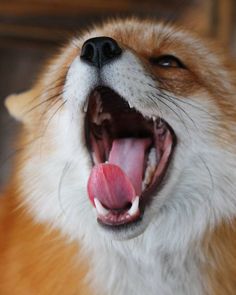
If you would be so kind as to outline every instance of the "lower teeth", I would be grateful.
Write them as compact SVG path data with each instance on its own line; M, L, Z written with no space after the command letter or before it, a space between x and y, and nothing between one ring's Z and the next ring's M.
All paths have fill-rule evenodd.
M130 216L132 216L136 214L137 214L139 207L139 196L135 196L137 197L133 200L132 205L128 212Z
M132 203L132 204L131 208L127 211L128 215L126 216L132 216L136 215L139 211L139 200L140 200L139 196L136 196ZM109 210L106 209L96 197L94 200L95 205L98 215L106 217L109 213Z
M145 173L144 179L142 183L142 190L146 189L146 188L150 183L153 177L154 173L155 172L158 160L157 157L157 152L155 148L151 148L151 149L148 156L147 163L147 167Z

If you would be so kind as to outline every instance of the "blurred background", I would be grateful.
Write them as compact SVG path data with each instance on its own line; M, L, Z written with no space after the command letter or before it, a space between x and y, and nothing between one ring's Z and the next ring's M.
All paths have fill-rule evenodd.
M19 125L8 116L3 104L4 98L9 94L23 91L30 87L45 60L51 55L72 35L87 27L92 23L99 22L113 16L132 16L149 17L171 21L176 21L205 35L218 39L232 56L236 57L236 0L83 0L0 0L0 191L4 186L4 184L9 176L11 159L14 152L13 141Z

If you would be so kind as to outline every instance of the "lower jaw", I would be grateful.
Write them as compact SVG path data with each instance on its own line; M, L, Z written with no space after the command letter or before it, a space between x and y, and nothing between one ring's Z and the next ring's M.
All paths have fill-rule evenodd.
M158 211L156 217L150 212L151 207L153 204L154 198L158 198L157 194L159 194L166 182L166 179L169 179L172 163L172 159L173 155L171 155L168 166L157 188L150 192L152 194L148 198L142 199L141 197L140 205L139 210L140 208L140 213L139 217L131 222L117 225L111 225L103 223L97 216L97 222L102 232L105 236L114 240L120 241L133 239L143 234L150 224L154 218L158 218ZM162 204L159 204L159 209L161 208Z
M125 237L134 237L139 235L143 233L143 232L147 226L147 220L150 220L152 217L147 216L151 213L149 212L154 200L154 199L158 198L158 195L165 185L166 181L169 177L169 173L171 169L172 163L172 158L174 153L173 150L161 178L159 178L157 183L146 191L144 193L140 198L139 209L139 215L135 217L128 222L122 222L115 224L106 223L102 218L97 217L97 221L100 226L105 230L119 236L121 235Z
M148 226L150 220L144 220L146 219L143 214L138 218L138 219L130 223L114 226L107 225L101 222L100 222L98 218L97 221L103 235L107 238L109 238L113 240L121 241L130 240L135 238L143 234Z
M130 217L126 221L125 218L119 218L119 215L125 215L128 211L121 211L111 210L108 214L112 215L114 221L110 220L109 215L106 219L106 216L97 216L97 220L100 226L107 231L111 231L116 234L122 232L129 231L136 229L134 233L129 233L132 237L137 235L136 230L141 233L142 231L137 230L138 227L142 228L143 218L145 212L149 209L148 207L152 206L153 199L157 197L157 195L162 188L166 178L170 162L171 162L173 154L173 150L175 143L174 139L173 142L172 152L169 157L162 174L160 178L157 179L155 183L144 191L140 198L138 215Z

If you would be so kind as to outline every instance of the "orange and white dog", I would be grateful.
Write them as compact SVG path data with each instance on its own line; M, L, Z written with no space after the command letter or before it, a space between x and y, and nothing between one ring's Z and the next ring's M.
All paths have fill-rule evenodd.
M92 29L73 39L47 67L34 87L28 92L8 97L6 105L10 113L22 123L22 131L18 140L18 151L10 184L1 199L0 210L0 294L7 295L77 295L99 294L106 295L191 295L236 295L236 94L235 78L231 64L214 44L182 29L160 23L131 19L113 21Z

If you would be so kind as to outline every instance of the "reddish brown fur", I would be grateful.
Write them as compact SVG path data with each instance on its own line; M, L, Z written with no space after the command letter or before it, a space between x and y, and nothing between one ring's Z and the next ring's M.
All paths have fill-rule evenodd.
M74 243L68 243L61 233L55 231L49 233L47 224L37 224L22 205L18 193L19 187L17 178L15 177L0 203L0 235L1 239L0 248L0 294L8 295L38 295L56 294L71 295L81 294L83 295L92 294L82 281L87 272L87 264L81 261L77 261L79 247ZM201 59L190 52L185 52L187 46L171 42L171 35L160 36L159 45L154 47L157 41L154 37L147 40L138 39L132 28L125 30L119 26L113 27L112 25L106 29L98 29L98 33L112 37L128 47L135 48L144 65L155 75L159 77L165 88L177 94L186 95L193 94L201 88L209 92L224 115L219 131L227 128L229 132L225 133L228 142L235 142L235 135L230 128L230 122L235 120L235 106L224 101L225 91L218 82L217 71L205 73L208 58ZM236 236L235 227L224 224L206 235L203 245L203 250L208 258L205 264L204 272L209 281L211 291L208 295L235 295L236 267ZM57 107L60 101L55 104L53 99L42 105L42 109L37 108L38 98L43 93L51 97L61 91L68 66L81 49L68 48L63 50L61 55L52 62L57 64L53 72L37 84L29 96L25 97L24 104L33 111L25 114L25 120L31 123L26 125L26 129L31 129L30 135L24 132L20 146L25 145L33 139L32 134L39 136L42 131L38 127L38 121L43 119L47 122L47 115L41 116L48 108L53 112ZM185 72L180 69L173 69L169 71L153 68L147 62L148 57L162 54L176 54L185 60L190 68L190 72ZM18 159L19 166L25 163L24 152ZM45 152L50 152L50 146L45 146ZM220 144L224 144L222 135L219 140ZM142 33L142 25L138 30L140 36ZM213 52L215 47L210 47ZM147 25L152 24L147 21Z
M209 289L209 295L232 295L236 293L236 219L230 223L223 223L213 230L208 232L205 237L203 245L203 251L206 258L204 272L207 278Z
M65 295L80 294L87 295L91 294L89 288L83 283L87 270L86 262L78 260L79 250L78 246L74 243L69 243L63 235L56 231L48 232L48 224L42 225L36 224L23 208L18 209L19 203L17 200L15 190L13 189L3 196L0 203L1 212L0 213L0 235L1 239L0 250L0 271L1 275L0 280L0 294L9 295L17 294L18 295L42 295L61 294Z

